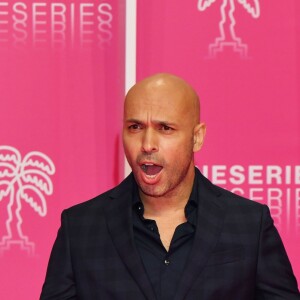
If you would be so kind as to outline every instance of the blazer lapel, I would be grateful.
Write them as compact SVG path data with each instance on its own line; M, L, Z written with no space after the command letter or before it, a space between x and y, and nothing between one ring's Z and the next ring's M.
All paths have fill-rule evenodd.
M225 208L223 202L217 199L221 194L198 170L198 205L197 226L195 234L193 246L185 268L174 300L183 300L196 279L200 274L205 266L205 265L217 242L221 232L225 213Z
M131 275L139 286L146 299L151 300L156 298L150 282L148 278L137 250L134 243L132 220L132 197L133 177L132 174L124 180L118 187L114 189L110 195L111 200L110 200L108 205L105 206L106 215L106 219L112 239L121 258L127 267Z

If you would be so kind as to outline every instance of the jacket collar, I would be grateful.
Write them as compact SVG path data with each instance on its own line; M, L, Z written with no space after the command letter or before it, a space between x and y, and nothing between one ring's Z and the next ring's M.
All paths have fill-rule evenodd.
M220 189L215 186L207 179L202 175L198 169L196 169L198 181L197 183L198 187L198 211L196 231L193 244L190 255L185 268L174 300L184 299L194 282L196 278L200 275L204 268L207 261L212 253L221 233L226 209L224 201L219 201L222 194Z
M112 190L109 203L105 207L106 214L106 219L109 231L111 235L116 248L122 260L128 269L131 275L140 288L146 299L151 300L156 299L153 289L149 280L138 252L135 246L134 241L132 221L132 191L134 180L132 173L118 186Z

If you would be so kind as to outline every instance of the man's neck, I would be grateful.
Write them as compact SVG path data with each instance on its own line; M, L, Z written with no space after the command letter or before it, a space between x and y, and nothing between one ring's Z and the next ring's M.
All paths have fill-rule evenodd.
M185 207L188 201L192 191L195 175L194 168L189 177L185 178L186 180L181 183L177 188L163 196L159 197L152 197L148 195L144 194L140 191L140 196L142 201L144 205L144 218L149 219L155 220L157 225L161 241L166 250L169 251L170 244L175 231L176 227L183 223L187 221L185 214Z

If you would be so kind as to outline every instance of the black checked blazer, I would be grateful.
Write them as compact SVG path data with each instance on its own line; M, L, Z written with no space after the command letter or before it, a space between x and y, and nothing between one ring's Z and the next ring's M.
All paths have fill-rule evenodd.
M283 245L266 206L240 197L214 185L197 171L199 176L197 181L199 199L197 225L194 243L175 295L174 300L249 300L259 299L270 300L293 300L300 299L297 283ZM131 174L117 187L91 200L65 210L62 214L62 222L51 254L46 277L40 299L64 300L68 299L89 300L126 300L155 300L155 296L134 243L132 223L132 188L135 180Z

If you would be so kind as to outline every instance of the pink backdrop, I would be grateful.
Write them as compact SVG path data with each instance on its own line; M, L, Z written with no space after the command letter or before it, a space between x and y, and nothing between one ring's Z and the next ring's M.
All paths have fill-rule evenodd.
M268 204L275 222L281 234L298 280L300 280L300 98L299 90L300 82L300 65L299 61L300 45L300 4L298 0L276 1L251 0L246 1L232 0L222 0L210 1L204 0L184 1L163 0L165 1L138 1L138 27L137 74L138 79L156 72L171 72L183 77L196 87L201 97L202 105L202 120L207 123L207 135L203 150L196 157L196 163L210 179L222 186L259 202Z
M122 179L124 165L120 137L122 101L124 90L124 71L125 1L109 0L80 0L71 2L66 0L36 1L32 0L12 1L1 0L0 5L0 91L1 99L0 130L0 299L37 299L43 282L50 251L58 228L62 209L91 198L113 186ZM285 244L298 280L300 280L299 242L300 228L300 149L299 55L300 5L298 0L277 1L249 0L255 6L242 6L241 0L217 0L209 5L211 1L184 1L157 0L153 1L138 1L137 20L137 75L138 79L156 72L171 72L183 77L196 87L202 99L202 118L207 124L208 130L204 149L196 156L196 163L208 177L218 184L254 200L268 204Z
M123 175L124 161L119 145L122 103L124 92L124 37L125 11L123 1L114 0L100 1L29 1L2 1L0 3L0 79L1 110L0 127L0 278L1 284L0 299L38 299L45 273L50 251L60 223L60 216L62 209L91 198L116 184Z

